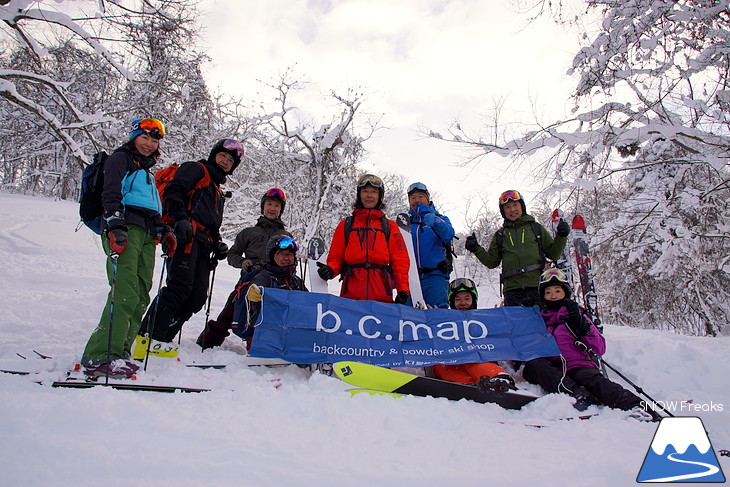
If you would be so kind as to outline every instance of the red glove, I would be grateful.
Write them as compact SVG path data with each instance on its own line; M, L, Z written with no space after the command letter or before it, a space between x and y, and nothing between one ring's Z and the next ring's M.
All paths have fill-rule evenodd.
M118 227L117 229L111 230L108 233L110 241L110 247L112 252L121 255L127 247L128 241L127 231Z
M175 234L171 231L166 231L162 233L161 241L163 253L171 257L174 255L177 245L177 240Z

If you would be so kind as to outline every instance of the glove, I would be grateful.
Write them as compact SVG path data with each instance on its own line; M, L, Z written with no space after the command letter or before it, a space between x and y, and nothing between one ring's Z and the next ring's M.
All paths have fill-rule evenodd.
M109 231L110 246L111 250L114 254L122 254L126 248L128 243L128 237L126 229L117 228Z
M568 316L565 321L567 326L579 337L587 335L590 330L590 323L582 317L578 305L573 301L567 301L565 307L568 312Z
M327 280L329 280L333 278L335 274L332 268L320 262L317 262L318 269L317 272L322 279L326 281Z
M433 227L435 222L435 215L433 212L429 212L422 215L422 220L424 224L430 227Z
M249 302L261 302L262 298L262 289L255 284L251 284L246 294L246 297Z
M213 246L213 257L217 260L224 260L227 256L229 248L226 243L222 241L217 241Z
M480 247L480 246L474 233L473 233L467 237L465 243L465 249L473 253L477 251Z
M174 223L174 231L177 241L180 245L184 245L191 241L193 237L193 232L192 225L190 221L186 219L178 221Z
M210 271L212 271L217 268L218 262L219 262L214 256L210 258L208 262L208 267Z
M245 273L249 272L254 269L253 268L253 262L249 259L243 259L241 267L243 272Z
M171 257L174 255L177 245L177 240L172 230L168 226L162 233L161 239L162 249L163 253Z
M566 222L562 219L561 219L556 228L556 236L561 237L566 237L569 235L570 231L570 227L567 222Z
M410 297L409 293L405 291L398 291L398 292L394 300L395 304L406 304Z

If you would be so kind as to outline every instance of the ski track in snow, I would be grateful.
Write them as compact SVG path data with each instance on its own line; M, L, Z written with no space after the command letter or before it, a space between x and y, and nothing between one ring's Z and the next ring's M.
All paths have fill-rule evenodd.
M181 348L182 362L232 364L224 370L185 368L181 362L151 358L147 371L139 374L138 383L210 388L212 392L197 394L161 394L96 388L87 390L54 389L49 386L77 362L92 329L96 326L108 290L99 238L85 227L75 233L78 204L0 193L0 367L37 371L37 376L0 375L0 485L15 486L292 486L481 486L633 486L657 426L625 419L625 413L606 409L587 421L548 421L552 418L576 415L568 398L560 395L544 397L520 411L506 411L494 405L426 398L355 395L344 392L349 386L335 378L309 374L295 366L271 368L235 366L244 349L233 336L222 347L202 354L194 342L203 326L205 309L193 317L183 329ZM730 338L701 338L607 325L608 361L659 400L693 399L695 404L723 403L723 412L701 411L685 414L701 416L715 450L730 448L730 392L727 387ZM240 273L224 263L217 270L210 317L216 317ZM151 294L156 294L159 277L159 259ZM44 361L33 353L34 349L54 357ZM525 423L547 424L543 429L525 427ZM283 382L277 390L270 381L278 378ZM730 464L720 457L721 467Z

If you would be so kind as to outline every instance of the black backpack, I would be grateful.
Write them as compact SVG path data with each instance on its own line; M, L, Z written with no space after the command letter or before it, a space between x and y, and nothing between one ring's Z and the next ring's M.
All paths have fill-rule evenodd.
M344 231L345 235L345 248L348 242L350 233L354 230L360 230L364 228L353 228L354 220L354 216L352 215L346 218L345 221ZM381 219L381 224L382 230L381 230L384 234L387 243L389 241L390 233L390 227L387 219L384 215ZM372 229L375 231L380 231L377 229Z
M104 151L96 153L93 157L93 162L86 167L83 171L81 181L81 188L79 200L79 212L81 220L84 224L97 234L101 234L101 229L103 214L102 194L104 183L104 164L109 155Z

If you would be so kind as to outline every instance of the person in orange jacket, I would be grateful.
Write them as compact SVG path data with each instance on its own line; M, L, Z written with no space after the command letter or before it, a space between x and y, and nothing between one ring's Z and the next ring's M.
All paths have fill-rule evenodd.
M471 363L455 365L448 365L438 364L433 366L433 373L436 378L449 381L470 384L477 384L481 387L501 392L516 388L514 380L506 371L495 362L485 362L483 363ZM467 278L457 278L449 283L448 296L450 308L463 311L477 308L478 293L474 281Z
M410 262L405 242L396 222L386 218L383 211L384 185L380 177L370 174L364 174L357 181L357 194L352 215L339 223L333 236L326 265L318 262L318 273L322 279L329 280L340 274L343 282L339 296L357 300L372 300L389 303L405 304L410 296L408 277ZM393 297L393 289L398 290L394 301Z

